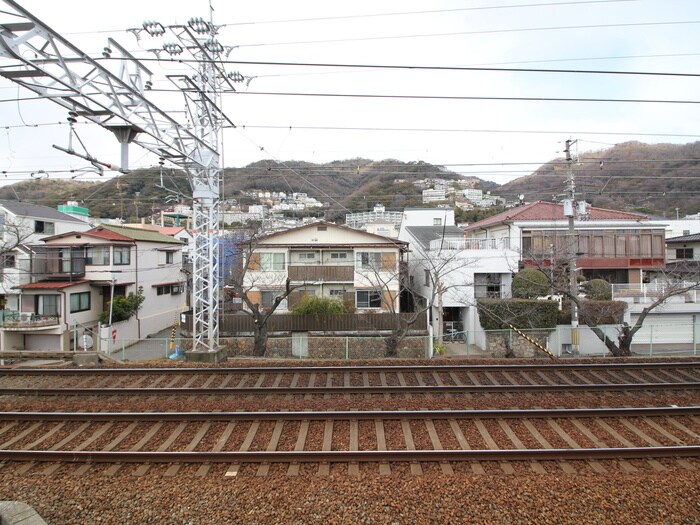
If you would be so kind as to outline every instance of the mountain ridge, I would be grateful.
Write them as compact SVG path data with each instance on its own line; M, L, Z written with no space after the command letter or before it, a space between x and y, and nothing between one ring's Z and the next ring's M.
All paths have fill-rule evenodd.
M573 170L577 197L597 207L671 216L697 213L700 189L700 142L679 145L627 142L609 148L583 153L571 166L562 158L552 159L530 174L501 185L475 176L465 177L444 167L420 161L406 162L390 159L375 161L361 158L341 160L320 164L302 161L258 161L242 168L225 168L222 175L222 200L234 199L244 205L256 202L246 193L253 190L308 194L329 205L325 211L327 220L341 220L345 213L370 210L378 203L395 210L422 205L421 192L413 183L422 179L468 180L470 186L516 202L521 194L526 202L560 199L564 191L569 168ZM31 180L0 187L0 199L21 200L54 207L72 199L91 210L92 215L133 221L189 199L189 184L183 172L171 169L161 171L152 167L100 182L86 182L70 180Z

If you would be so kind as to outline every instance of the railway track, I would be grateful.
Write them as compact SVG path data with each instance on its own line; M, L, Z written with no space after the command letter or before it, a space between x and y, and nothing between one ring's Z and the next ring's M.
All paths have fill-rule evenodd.
M0 369L3 384L0 395L102 396L109 395L266 395L365 394L418 394L568 391L700 390L700 362L580 364L391 366L277 367L255 367L201 369L193 368L51 369Z
M137 476L156 468L171 476L186 468L196 475L341 474L358 475L362 470L395 475L417 475L434 468L445 474L467 470L472 473L655 471L700 468L700 362L573 363L496 365L334 366L192 368L0 369L0 410L27 410L0 412L0 468L35 474L69 470L81 474L93 469L108 475L129 469Z
M320 474L328 474L333 463L353 474L359 473L359 464L373 465L388 474L395 463L409 464L412 474L421 474L425 465L437 465L446 475L465 464L475 472L485 472L485 464L494 464L507 473L516 472L512 464L524 461L532 471L545 473L545 465L568 472L591 469L598 472L621 469L630 472L647 469L663 471L671 464L693 470L700 468L700 406L683 407L499 410L339 411L309 412L69 412L0 412L0 460L23 471L36 468L49 474L65 464L78 464L78 471L106 463L107 473L114 474L126 464L139 463L135 471L142 474L154 465L165 464L172 475L184 464L197 464L199 475L207 475L214 465L222 465L219 474L234 476L245 467L265 476L273 464L282 464L290 475L299 474L300 464L312 464ZM570 462L584 462L575 468Z

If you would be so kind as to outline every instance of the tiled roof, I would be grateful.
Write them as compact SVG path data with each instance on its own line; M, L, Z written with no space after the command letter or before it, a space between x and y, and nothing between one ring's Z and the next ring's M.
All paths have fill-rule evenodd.
M358 233L371 238L377 239L381 239L390 244L399 246L407 244L405 242L381 235L372 233L362 230L355 229L344 225L340 225L326 221L318 221L316 222L302 225L261 236L259 239L259 244L266 244L290 232L322 226Z
M16 216L29 217L38 219L53 220L58 220L67 222L84 223L84 222L74 217L47 206L38 205L29 203L7 200L0 200L0 205Z
M666 239L666 243L675 243L696 242L700 242L700 234L692 234L686 235Z
M182 242L174 238L159 232L148 229L124 227L122 226L102 225L89 231L88 234L95 234L104 238L112 240L127 240L174 244L182 244Z
M172 236L187 230L184 226L161 226L149 224L130 224L123 227L126 227L136 229L142 229L159 232L165 235Z
M88 282L88 280L81 280L68 282L64 281L59 281L39 282L26 284L15 287L15 288L25 290L57 290L74 286Z
M523 206L512 208L478 222L473 223L466 227L467 231L478 228L482 228L509 221L542 221L565 220L563 205L544 201L538 201ZM589 216L590 220L647 220L648 216L641 214L591 207L589 210Z

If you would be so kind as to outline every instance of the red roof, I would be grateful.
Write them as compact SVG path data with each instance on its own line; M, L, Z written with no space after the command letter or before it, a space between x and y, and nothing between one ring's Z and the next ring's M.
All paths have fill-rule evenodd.
M68 282L64 281L52 282L39 282L22 285L15 287L16 288L24 290L58 290L69 287L85 283L89 280L81 280Z
M92 236L109 240L118 241L124 241L133 242L133 239L121 234L106 228L97 227L93 229L86 233Z
M482 228L509 221L546 221L565 220L563 205L544 201L538 201L533 203L510 209L472 224L465 228L466 231L478 228ZM648 220L647 216L642 214L591 207L589 209L589 216L590 220Z

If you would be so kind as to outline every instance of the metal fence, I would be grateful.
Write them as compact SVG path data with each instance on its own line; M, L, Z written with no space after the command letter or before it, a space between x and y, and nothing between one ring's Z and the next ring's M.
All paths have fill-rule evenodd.
M422 358L440 354L451 356L478 358L501 357L505 347L516 348L516 355L527 349L526 357L548 357L546 353L537 349L512 330L470 330L460 332L452 331L444 336L442 342L428 336L408 336L399 349L399 358ZM288 337L269 337L266 357L294 359L368 359L384 357L385 339L381 336L322 336L316 337L298 334ZM646 323L634 337L632 347L633 357L700 356L700 323ZM126 361L137 361L178 358L191 346L191 338L150 338L142 340L119 339L103 343L103 350L118 359ZM579 353L575 356L572 351L570 326L559 326L550 331L536 330L522 330L526 335L538 341L550 352L559 357L612 357L604 343L586 326L579 326ZM221 345L228 348L230 357L252 357L252 337L221 337ZM618 335L617 326L600 326L605 335L615 341Z

